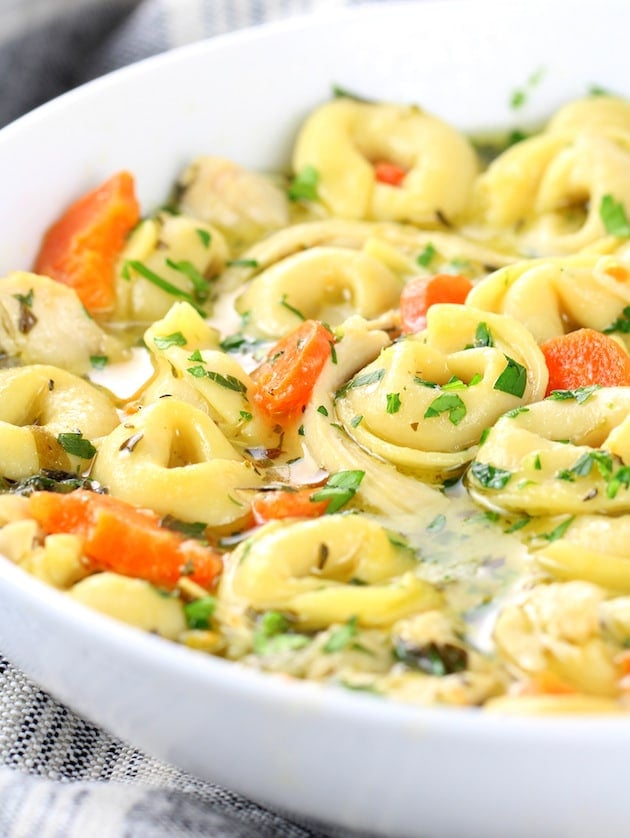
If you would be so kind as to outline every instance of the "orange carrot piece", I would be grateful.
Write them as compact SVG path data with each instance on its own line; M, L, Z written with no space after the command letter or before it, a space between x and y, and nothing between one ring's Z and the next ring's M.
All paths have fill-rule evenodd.
M325 513L329 502L328 500L314 501L310 498L318 489L311 487L307 487L293 491L280 489L256 493L253 498L252 505L252 511L256 525L273 520L296 517L319 517Z
M523 696L554 695L566 695L575 694L576 690L569 684L554 673L550 671L542 671L532 675L518 687L517 694Z
M139 220L140 210L135 194L133 176L122 170L97 188L77 200L46 232L34 265L34 272L48 276L73 288L89 312L104 312L113 308L115 301L114 272L115 261L123 246L126 236Z
M386 161L378 161L374 163L374 172L376 180L381 183L397 187L401 186L407 174L407 170L400 166L394 163Z
M161 587L173 588L181 576L185 576L207 589L213 585L222 570L222 559L214 550L192 539L187 539L179 533L160 526L160 517L153 512L141 510L119 499L82 490L69 493L35 492L29 497L29 512L46 533L73 533L84 537L84 552L93 570L110 571L123 575L143 579Z
M320 322L312 320L306 320L293 331L281 339L270 352L266 360L251 373L256 386L251 396L252 401L267 415L277 421L283 416L291 419L306 406L316 381L326 361L330 356L335 339L331 332Z
M630 355L612 338L593 329L584 328L547 340L541 346L549 372L548 395L555 390L571 390L582 386L597 385L606 387L630 385Z
M426 327L426 317L428 309L433 305L439 303L450 303L463 304L473 285L467 277L457 274L438 274L430 277L419 277L407 283L403 289L400 300L400 306L401 328L404 333L412 333L420 331Z

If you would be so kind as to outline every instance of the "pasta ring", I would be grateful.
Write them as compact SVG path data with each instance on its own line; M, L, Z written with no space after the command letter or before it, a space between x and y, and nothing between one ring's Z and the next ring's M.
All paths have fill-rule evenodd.
M228 620L230 611L244 601L258 611L277 609L289 611L295 616L298 627L305 629L318 629L356 617L361 625L368 627L388 626L402 617L437 607L443 599L433 586L415 576L412 569L414 562L406 552L393 546L382 526L363 515L331 515L313 520L269 523L240 546L229 559L220 584L219 600Z
M368 103L345 99L338 99L318 107L305 121L294 147L293 168L297 172L310 165L318 172L318 195L332 213L343 218L406 221L422 224L438 225L441 215L451 219L459 215L467 205L478 166L476 155L468 140L456 130L417 107ZM400 165L407 173L400 187L379 183L375 176L373 163L384 159Z
M116 496L136 506L150 508L162 515L171 515L186 522L202 522L210 526L222 526L243 519L249 512L249 492L261 485L261 480L252 468L240 457L207 414L180 400L165 398L139 411L130 422L121 425L104 439L93 467L93 475Z
M86 468L93 456L88 447L85 455L72 453L73 449L66 441L66 448L59 439L61 434L73 435L78 440L94 442L118 425L118 416L108 396L88 381L56 367L45 365L32 365L23 367L0 370L0 475L12 480L20 480L35 474L43 468L80 472Z

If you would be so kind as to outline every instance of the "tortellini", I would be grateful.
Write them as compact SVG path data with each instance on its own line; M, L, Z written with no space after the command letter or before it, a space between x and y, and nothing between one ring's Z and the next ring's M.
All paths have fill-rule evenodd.
M530 515L607 513L616 514L630 511L630 474L626 466L630 461L630 387L618 387L573 393L565 391L499 419L490 431L467 474L469 490L480 503L512 512L524 512Z
M383 263L364 252L332 247L315 247L291 256L258 274L251 284L236 300L237 310L242 313L255 312L256 331L264 337L280 337L296 327L305 318L315 318L336 326L354 312L366 318L373 318L398 304L402 283Z
M84 308L74 290L47 277L23 271L16 271L0 280L0 366L9 366L33 364L50 364L79 375L86 373L91 367L91 359L95 357L108 357L113 360L122 358L122 347L113 337L108 336ZM72 341L66 338L72 334Z
M251 491L260 485L260 479L251 465L247 464L225 438L211 419L203 412L177 399L166 398L138 411L132 420L122 424L103 441L93 469L94 477L109 488L112 494L135 505L150 508L163 515L171 515L184 521L206 523L212 526L223 526L242 519L248 511Z
M605 236L607 232L602 214L603 202L613 200L630 212L630 125L628 104L613 100L590 99L571 105L567 113L559 112L544 132L522 141L502 153L476 181L472 218L485 226L512 233L521 252L531 256L559 255L574 252Z
M267 177L261 174L250 172L232 161L217 157L203 156L194 160L181 176L178 185L179 195L178 202L181 209L195 217L243 239L251 238L265 231L285 226L289 221L288 200L286 194Z
M343 218L406 221L437 226L442 218L452 219L459 215L467 205L478 164L473 148L464 136L440 120L416 107L369 103L341 98L318 107L306 120L297 139L293 156L293 170L298 173L308 166L313 167L318 174L317 188L319 197L332 213ZM406 171L403 183L399 187L377 181L373 164L383 160L396 164Z
M406 337L383 349L375 360L363 368L336 392L335 410L347 434L372 453L426 480L441 482L459 473L474 455L482 432L504 412L543 397L547 382L547 372L541 352L527 331L511 318L484 313L470 307L442 304L429 309L427 331Z
M630 266L625 255L609 255L586 254L560 259L544 259L523 261L490 274L473 289L466 300L467 304L485 310L509 315L523 323L539 343L578 327L586 327L602 331L613 331L624 310L630 303Z
M96 451L94 443L118 425L118 416L108 397L94 385L62 369L46 365L33 365L0 371L0 475L12 480L27 478L44 468L79 472L88 466Z
M433 586L417 577L413 571L415 560L403 549L397 548L380 525L361 515L327 516L313 521L269 523L236 549L225 569L220 591L222 608L229 609L243 602L259 612L274 609L289 611L300 629L316 629L355 617L361 625L369 627L387 626L400 618L438 606L442 598Z
M630 600L607 602L605 591L587 582L575 581L539 586L523 595L519 602L504 609L499 615L495 629L495 637L499 650L524 673L552 672L573 687L589 695L612 696L619 692L619 672L614 660L621 650L621 644L605 628L611 608L618 615L623 614L624 627L630 630Z
M118 272L116 278L116 317L143 323L150 323L166 314L176 299L184 298L204 312L210 296L210 280L222 271L228 258L228 247L222 235L217 229L195 218L164 212L141 222L131 234L118 261Z

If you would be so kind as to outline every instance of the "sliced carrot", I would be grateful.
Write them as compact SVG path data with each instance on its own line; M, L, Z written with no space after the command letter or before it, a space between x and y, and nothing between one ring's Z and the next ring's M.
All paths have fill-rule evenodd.
M374 165L374 172L376 180L381 183L397 187L401 186L407 174L407 170L400 166L394 163L386 161L377 161Z
M77 200L47 231L35 261L34 271L52 278L73 288L89 312L103 312L111 309L115 302L114 271L115 261L121 250L126 236L139 220L140 212L134 189L134 180L130 173L122 170L97 188Z
M624 266L620 265L610 265L605 269L605 273L612 277L614 279L619 282L627 282L630 276L629 272Z
M525 696L550 695L564 695L575 694L576 690L571 685L564 681L554 673L550 671L543 671L534 674L519 686L518 691L518 695Z
M329 500L315 501L310 498L318 490L312 486L292 491L280 489L256 493L253 498L252 505L252 510L255 522L261 524L273 520L297 517L318 517L325 514Z
M630 356L613 338L592 329L584 328L547 340L541 346L549 372L548 395L555 390L569 390L588 385L613 386L621 386L630 385Z
M288 418L293 417L305 407L310 397L316 381L326 361L330 356L335 339L331 332L320 322L312 320L306 320L293 331L281 339L270 352L266 360L251 373L256 386L251 396L252 401L266 414L277 421L284 415Z
M180 577L185 576L205 588L210 588L222 571L222 559L213 549L161 526L159 516L152 512L144 511L113 497L83 490L78 490L67 494L47 492L34 492L29 499L29 512L46 533L73 533L84 537L84 552L92 569L102 571L108 570L123 575L144 579L159 587L173 588Z
M403 332L410 333L420 331L426 327L426 317L428 309L433 305L439 303L450 303L463 304L472 288L472 283L467 277L457 274L438 274L430 277L419 277L407 283L403 289L400 300L400 307L401 327Z

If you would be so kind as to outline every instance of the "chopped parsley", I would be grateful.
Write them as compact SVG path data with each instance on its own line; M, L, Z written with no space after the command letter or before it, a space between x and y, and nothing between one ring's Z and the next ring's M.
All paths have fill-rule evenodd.
M475 333L474 347L494 347L494 342L489 328L486 322L480 322L477 326Z
M388 393L386 396L386 412L389 414L393 414L397 413L400 409L401 405L400 394L398 393Z
M197 228L195 231L201 242L206 249L211 245L212 236L209 231L202 228Z
M547 398L551 400L563 401L564 400L574 400L579 404L586 402L597 390L602 389L600 385L594 384L573 389L561 390L553 390Z
M616 320L603 330L604 334L609 334L613 332L620 332L626 334L630 333L630 306L626 306L623 310L621 315Z
M258 623L258 627L253 639L254 652L258 654L273 654L302 648L310 643L310 638L305 635L290 632L291 623L285 615L277 611L268 611L263 614Z
M527 383L527 373L526 368L505 354L507 363L506 367L496 380L492 388L518 397L522 397L525 391Z
M307 319L303 313L298 309L287 302L287 295L283 294L279 304L291 312L301 320L304 321Z
M315 168L311 165L307 165L292 178L287 191L288 196L291 201L305 200L310 201L317 201L319 198L317 190L317 186L319 181L319 174Z
M238 259L230 260L226 262L226 267L233 267L256 268L260 265L256 259L246 258L240 258Z
M436 417L444 413L448 413L448 419L453 425L457 425L463 420L466 415L467 411L466 407L460 396L454 393L444 393L439 396L429 405L424 414L424 418L431 418Z
M552 542L562 538L571 524L574 520L575 516L571 516L562 522L551 531L547 533L541 534L541 538L547 541Z
M354 428L358 427L358 426L362 421L363 419L363 415L356 415L350 420L350 425Z
M246 393L247 389L246 385L239 379L229 374L225 376L218 372L210 370L205 371L205 376L219 385L227 389L237 392Z
M324 486L311 495L311 500L316 502L327 500L328 504L326 510L326 514L331 514L337 511L352 499L356 493L366 473L361 470L347 470L331 474Z
M437 251L433 244L429 242L425 247L423 251L416 257L416 262L423 267L429 267L431 263L437 254Z
M336 392L335 397L337 399L344 395L348 390L355 389L381 381L385 374L385 368L380 368L370 372L359 375L344 385Z
M57 436L57 440L66 453L88 460L93 458L98 451L89 440L83 437L82 432L73 432L61 433Z
M191 522L183 521L170 515L166 515L160 521L160 526L175 532L181 533L189 538L205 541L207 524L203 522Z
M503 489L512 477L512 472L500 468L487 463L476 461L471 464L470 471L473 476L484 488L495 489Z
M394 647L394 656L396 660L411 668L433 676L441 677L465 670L468 665L468 655L465 649L450 643L438 643L434 641L418 646L412 645L399 640Z
M159 349L165 349L172 346L184 346L187 344L187 340L181 331L179 331L165 336L156 336L154 339L155 346Z
M599 213L605 229L608 234L617 237L630 237L630 226L623 203L614 199L612 195L607 194L602 197L599 209Z
M107 355L91 355L89 360L93 368L99 370L103 369L108 363L109 359Z
M342 651L348 646L350 642L357 634L357 617L353 616L348 620L346 624L332 631L323 648L323 653L333 653Z
M211 625L211 619L216 607L216 601L215 597L209 595L185 604L183 608L188 629L199 630L209 629Z
M166 263L168 266L182 274L190 281L193 287L193 294L196 300L200 303L205 302L209 295L209 287L207 281L193 264L187 260L183 260L176 262L167 257Z
M132 270L157 287L169 294L177 298L182 299L190 303L201 316L206 317L205 312L198 307L196 299L191 295L157 274L141 262L137 260L128 260L124 262L121 274L124 279L130 280Z

